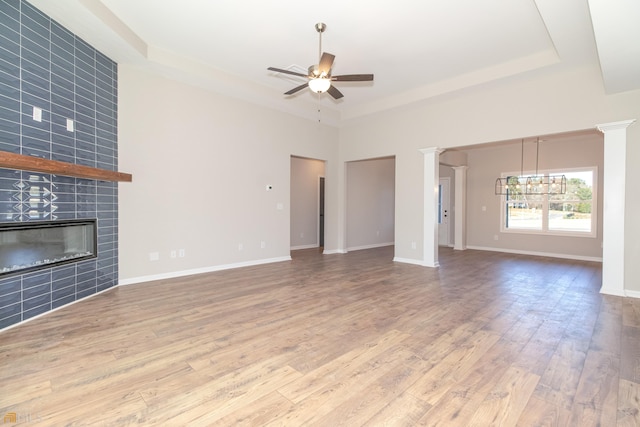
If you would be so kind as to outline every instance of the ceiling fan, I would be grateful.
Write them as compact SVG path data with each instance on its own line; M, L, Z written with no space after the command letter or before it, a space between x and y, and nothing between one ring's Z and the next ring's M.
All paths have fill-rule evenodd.
M322 52L322 34L326 28L325 23L316 23L315 28L319 35L319 64L308 67L308 74L304 74L284 69L269 67L268 70L291 75L308 78L308 82L294 88L285 93L285 95L291 95L307 87L312 91L316 93L321 93L328 92L334 99L338 99L344 96L336 87L332 85L332 82L347 81L373 81L373 74L356 74L332 76L331 71L335 56L326 52Z

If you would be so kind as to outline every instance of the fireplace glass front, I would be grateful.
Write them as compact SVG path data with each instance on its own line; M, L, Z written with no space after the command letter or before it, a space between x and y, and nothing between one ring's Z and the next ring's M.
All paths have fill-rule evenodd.
M0 277L7 275L14 274L97 257L97 238L96 219L86 220L0 223Z

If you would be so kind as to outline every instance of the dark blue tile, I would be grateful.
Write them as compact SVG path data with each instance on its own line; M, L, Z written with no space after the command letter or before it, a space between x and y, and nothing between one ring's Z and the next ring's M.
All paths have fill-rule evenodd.
M0 294L0 307L3 307L11 305L20 303L21 299L21 293L19 292L12 292L14 293Z
M70 295L65 297L61 297L58 299L54 299L52 302L52 309L54 309L58 308L75 301L75 291L74 293Z
M45 294L49 294L51 291L51 283L45 283L40 285L31 287L23 290L22 295L23 299L28 299L40 296Z
M75 82L77 86L95 95L95 77L92 75L83 72L79 70L76 70L76 75Z
M19 323L21 320L21 314L16 314L16 315L4 318L0 318L0 329L3 329L15 324Z
M75 282L74 278L76 273L76 268L74 264L59 266L52 269L51 275L54 285L53 289L55 290L64 287L73 285Z
M20 135L16 135L5 133L7 132L0 131L0 150L10 152L16 154L20 154Z
M0 72L3 72L9 74L14 77L19 78L20 76L20 67L16 65L10 63L2 59L0 59Z
M46 92L50 92L50 83L48 79L30 72L25 69L22 73L23 78L23 82L26 82ZM50 95L47 94L45 99L48 99ZM39 94L34 94L37 96Z
M49 34L44 28L35 26L33 27L22 25L21 30L21 43L24 48L31 50L43 57L48 58L50 45Z
M49 296L49 301L43 303L43 305L37 306L33 306L34 308L27 309L23 311L23 319L26 320L28 319L44 313L51 310L51 306L50 295ZM26 302L22 304L27 306L31 307L31 304L26 304ZM34 304L41 301L32 301L33 305Z
M2 116L1 114L2 119L7 121L12 122L19 124L19 123L21 119L21 115L19 111L15 111L12 107L12 109L8 109L2 110ZM9 102L10 100L6 101Z
M56 22L52 20L51 25L52 38L54 36L58 38L68 44L73 46L75 42L75 36L68 30Z
M95 53L95 49L86 42L80 38L76 36L75 41L76 55L90 58L91 59L85 62L90 62L94 61Z
M107 56L100 52L96 50L96 66L100 71L112 78L111 75L113 68L114 62L107 57Z
M50 18L42 12L36 8L26 2L22 2L22 7L21 11L24 16L32 20L39 25L48 29L50 25Z
M75 146L75 142L73 138L73 134L65 130L64 133L59 133L61 134L54 133L51 135L52 143L65 146L72 148Z
M0 4L0 18L3 22L8 20L9 17L12 20L18 22L20 18L20 0L3 0Z
M28 60L24 60L21 62L22 72L22 77L24 80L24 72L26 71L39 77L43 79L47 80L47 87L49 86L50 76L50 70L41 66L41 65Z
M49 53L47 49L38 51L36 45L30 46L34 49L25 49L24 44L21 50L21 58L22 62L29 61L38 65L45 69L50 70ZM46 57L40 56L42 55L46 55Z
M68 112L71 112L75 111L76 104L73 100L57 94L54 92L51 96L51 102L55 105L62 107ZM65 115L65 118L75 119L75 113L68 116ZM65 128L66 126L66 120L65 122Z
M77 299L80 299L85 298L94 294L97 292L97 287L95 283L94 282L93 286L86 288L88 289L79 290L77 294Z
M1 319L13 316L18 315L21 313L22 308L20 303L17 304L9 305L8 306L0 307L0 319Z
M20 123L15 121L5 120L4 118L0 117L0 131L9 132L9 133L18 134L20 133Z
M16 67L20 67L20 52L16 52L2 48L0 48L0 61L4 61L9 65ZM16 74L13 71L12 75Z
M21 277L11 277L0 280L0 294L6 294L18 292L22 290Z
M78 142L82 142L91 144L90 147L83 145L83 149L86 148L90 151L95 152L95 140L96 142L95 129L91 126L86 124L82 121L80 116L76 117L81 120L76 120L76 147L78 147Z
M62 68L67 69L71 66L71 71L73 74L74 63L75 59L73 55L73 48L72 46L70 52L65 45L58 45L52 40L51 55L51 62L58 65Z
M76 85L74 88L76 95L75 100L76 104L83 105L90 108L95 108L96 104L95 93L89 91L83 88Z
M22 84L22 99L23 105L37 106L42 107L43 113L50 111L50 92L42 89L23 81ZM29 112L28 114L30 115L33 113Z
M66 297L75 293L75 280L65 280L58 284L52 292L52 297L54 300ZM62 286L63 282L66 286Z
M0 35L2 42L2 47L12 52L19 54L20 44L20 37L19 28L12 28L4 22L0 22Z
M0 96L0 115L5 116L11 115L16 113L19 119L20 116L20 101L13 99L7 98L3 96ZM0 90L3 90L4 86L0 84Z
M96 265L96 261L94 260L89 260L87 261L82 261L77 263L76 265L78 277L79 277L84 274L88 273L92 273L94 275L90 277L95 277L95 271L97 267Z
M49 284L51 280L51 275L49 271L44 273L40 272L36 272L34 273L30 273L23 275L22 282L22 290L23 290L44 284Z
M71 303L75 301L76 299L75 291L74 289L74 293L68 296L58 299L54 299L51 303L51 308L54 309Z
M49 138L49 132L45 130L28 125L22 125L22 136L30 139L36 139L48 142ZM39 123L38 121L34 123Z
M82 115L91 120L91 123L95 121L95 116L96 114L95 109L84 106L85 105L78 104L76 110L76 112L80 115ZM79 121L82 118L78 118Z
M57 78L62 78L69 82L73 85L74 78L73 71L73 63L68 62L53 54L51 64L51 80L57 84Z
M20 100L19 92L20 86L20 79L17 77L6 73L0 72L0 84L2 85L0 88L0 93L2 96L17 100Z
M51 151L51 143L48 141L28 137L23 135L22 138L22 145L23 149L26 148L33 150L37 150L50 153Z
M21 30L22 36L27 38L32 41L39 44L44 47L49 48L50 42L50 34L48 22L46 26L40 25L30 18L28 17L23 17L21 24L22 25Z

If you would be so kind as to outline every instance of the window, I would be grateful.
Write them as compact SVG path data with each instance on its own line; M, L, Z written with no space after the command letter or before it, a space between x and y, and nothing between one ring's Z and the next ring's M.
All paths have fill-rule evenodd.
M580 236L596 237L597 226L596 215L597 208L596 199L597 168L593 167L577 169L546 171L544 173L550 175L565 175L567 182L567 190L565 194L549 195L529 195L516 191L501 197L502 208L502 232L509 232ZM502 177L513 176L504 173Z

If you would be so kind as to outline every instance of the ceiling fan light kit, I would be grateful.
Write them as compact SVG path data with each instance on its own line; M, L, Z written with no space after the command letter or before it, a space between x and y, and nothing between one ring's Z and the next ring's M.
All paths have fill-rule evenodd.
M308 85L309 89L313 92L318 93L323 93L327 91L331 85L331 80L327 78L318 77L320 78L314 78L309 80Z
M328 92L334 99L338 99L344 96L336 87L332 85L332 82L343 81L373 81L373 74L359 74L332 76L331 71L335 56L326 52L322 52L322 34L326 29L325 23L316 23L315 28L319 35L319 61L318 65L309 66L307 75L289 70L269 67L268 70L291 75L307 78L308 82L294 88L286 92L285 95L292 95L307 87L313 92L318 94Z

